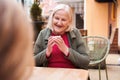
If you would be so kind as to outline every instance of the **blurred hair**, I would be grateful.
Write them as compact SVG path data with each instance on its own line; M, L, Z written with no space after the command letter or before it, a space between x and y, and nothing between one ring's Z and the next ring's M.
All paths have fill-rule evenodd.
M23 78L26 80L32 71L33 65L34 67L33 50L33 43L32 45L33 39L33 34L32 23L31 25L23 9L22 5L18 4L15 0L0 0L0 80L21 80Z
M66 11L68 15L71 22L67 30L66 31L74 30L72 29L75 28L73 20L74 20L73 17L73 13L72 9L69 5L63 4L58 4L53 10L50 15L49 18L47 26L49 28L52 30L53 30L52 24L52 20L54 15L58 10L62 10Z

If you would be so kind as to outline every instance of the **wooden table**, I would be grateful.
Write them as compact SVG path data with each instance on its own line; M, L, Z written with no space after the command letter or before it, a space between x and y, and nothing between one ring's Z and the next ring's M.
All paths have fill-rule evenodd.
M61 68L55 68L41 67L35 67L33 71L33 73L30 78L29 80L87 80L88 76L88 70L79 69L75 69Z

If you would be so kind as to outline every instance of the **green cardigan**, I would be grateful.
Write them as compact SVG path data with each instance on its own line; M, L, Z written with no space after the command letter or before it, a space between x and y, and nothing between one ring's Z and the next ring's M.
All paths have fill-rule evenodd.
M80 33L78 29L75 29L69 32L67 32L68 39L70 44L69 52L69 56L67 58L65 55L65 58L69 59L76 67L77 68L87 69L88 65L90 61L88 54L87 56L88 51L84 43ZM48 28L46 28L41 31L40 32L34 46L34 53L36 66L45 66L43 67L47 66L48 59L46 57L46 49L48 41L48 37L49 38L51 34L51 30Z

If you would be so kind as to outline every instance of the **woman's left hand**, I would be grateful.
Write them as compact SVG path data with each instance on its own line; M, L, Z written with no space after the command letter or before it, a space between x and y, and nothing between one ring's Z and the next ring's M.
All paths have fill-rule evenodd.
M56 45L58 46L58 47L64 54L65 55L67 56L69 52L69 48L68 47L65 43L63 39L62 40L61 36L59 36L55 37L55 41L54 39Z

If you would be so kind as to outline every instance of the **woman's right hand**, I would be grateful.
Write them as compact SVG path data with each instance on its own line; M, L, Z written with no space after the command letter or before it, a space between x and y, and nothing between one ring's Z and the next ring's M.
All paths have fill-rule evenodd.
M48 39L48 43L46 51L47 58L48 57L50 56L52 52L52 48L55 43L54 44L54 39L51 35Z

